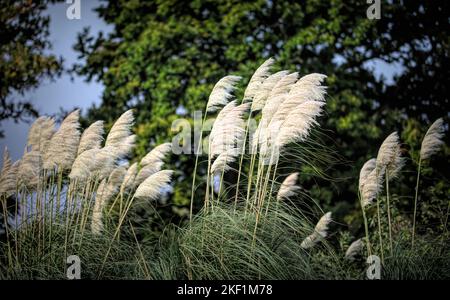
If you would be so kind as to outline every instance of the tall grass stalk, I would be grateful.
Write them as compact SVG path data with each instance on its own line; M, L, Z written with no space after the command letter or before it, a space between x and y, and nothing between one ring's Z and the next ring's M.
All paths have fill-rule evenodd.
M383 242L382 231L381 218L380 199L376 199L377 208L377 212L378 228L379 242L381 254L381 259L384 264L384 251Z
M417 209L418 195L419 188L420 176L422 160L423 159L419 158L418 168L417 173L415 190L414 207L413 217L412 236L412 247L414 247L415 232L416 222Z
M190 201L189 218L189 222L192 223L193 207L195 193L196 189L195 187L197 170L198 165L198 161L200 154L200 149L202 149L203 126L205 123L207 116L207 111L205 108L205 114L202 121L200 133L199 142L195 155L195 161L193 173L193 178L191 188L191 197Z
M246 147L247 137L249 131L250 123L252 119L252 115L253 111L251 108L249 114L247 121L247 123L245 127L245 131L243 139L243 143L241 148L241 152L242 152L240 156L237 179L236 184L236 191L234 201L234 207L236 208L238 200L239 192L239 187L242 169L243 165L244 157L246 151Z
M390 204L389 185L389 172L390 171L386 170L386 195L388 222L389 233L390 249L391 253L393 248L392 235L391 214Z

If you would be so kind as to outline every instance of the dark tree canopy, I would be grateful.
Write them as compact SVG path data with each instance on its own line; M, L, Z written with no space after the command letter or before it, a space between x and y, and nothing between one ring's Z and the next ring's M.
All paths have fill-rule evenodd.
M28 99L24 99L24 91L37 87L43 78L54 78L62 69L62 60L48 54L47 50L51 47L48 36L49 17L42 15L48 4L56 1L18 1L8 0L2 2L0 8L0 55L1 59L0 70L0 122L6 119L23 120L38 114Z
M116 29L108 36L91 36L88 30L81 34L75 47L85 63L73 67L78 73L101 81L105 86L101 106L90 109L89 118L111 121L116 118L127 108L137 107L139 145L137 155L142 156L148 149L144 148L152 137L158 142L169 140L171 120L177 118L176 109L181 106L191 112L204 109L210 91L217 80L228 74L238 74L248 80L255 69L271 55L277 59L279 67L299 71L301 75L313 72L328 74L329 95L327 107L326 128L330 129L338 151L354 167L338 166L330 176L345 179L338 187L331 183L325 188L315 190L314 182L309 183L312 192L326 204L341 203L355 207L357 173L365 160L375 155L380 143L390 132L404 128L403 139L412 144L411 157L415 153L418 140L428 125L438 117L448 117L449 101L447 89L449 75L449 1L381 1L381 20L369 20L365 15L369 5L364 1L267 1L263 0L247 1L187 1L165 0L161 1L107 1L98 11L100 16ZM370 66L374 60L400 64L402 71L390 85L382 78L377 78ZM190 194L190 180L185 180L187 185L178 184L175 193L175 204L186 204ZM188 178L192 172L192 158L179 157L179 168ZM439 193L449 190L447 184Z

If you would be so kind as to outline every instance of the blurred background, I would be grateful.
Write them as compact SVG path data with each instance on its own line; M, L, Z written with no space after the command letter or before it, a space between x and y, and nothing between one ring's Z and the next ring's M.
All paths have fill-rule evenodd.
M320 120L328 137L327 147L340 155L339 162L326 168L328 180L308 176L307 170L302 170L301 184L325 209L332 208L339 219L350 227L359 228L357 185L359 170L366 160L376 155L379 145L389 133L398 130L404 143L404 155L412 160L416 158L422 137L431 122L442 116L447 124L450 116L448 87L450 75L450 2L445 0L371 1L380 3L380 19L369 19L367 13L372 4L360 0L346 1L337 0L279 1L257 0L253 1L213 0L178 1L174 0L144 1L133 0L105 1L18 1L2 0L0 10L0 116L1 148L8 146L14 160L20 158L26 143L27 131L32 121L41 114L54 116L59 120L75 108L82 108L84 126L95 120L104 120L109 127L127 109L136 108L138 144L133 158L137 160L159 143L170 141L174 134L170 129L172 121L181 117L190 118L193 111L203 110L213 85L223 76L233 74L243 76L244 86L256 68L269 57L277 58L277 68L298 71L301 75L316 72L328 75L327 115ZM424 169L424 180L435 183L421 192L427 208L421 217L432 229L437 214L450 201L449 156L450 150L447 145L443 154L436 157ZM192 154L171 157L170 163L178 172L178 179L168 204L160 209L182 215L189 203L194 162ZM412 166L404 171L404 184L394 187L401 196L395 201L411 211L415 174ZM236 95L242 97L242 88ZM446 145L449 140L447 127Z

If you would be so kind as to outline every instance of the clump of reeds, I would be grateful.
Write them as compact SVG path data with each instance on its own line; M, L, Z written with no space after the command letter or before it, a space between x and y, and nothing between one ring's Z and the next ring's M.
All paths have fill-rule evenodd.
M394 239L400 240L404 237L400 236L394 237L392 233L392 209L390 200L391 198L389 187L390 180L399 176L401 170L405 163L405 159L402 154L401 143L396 131L387 137L380 146L377 157L369 160L361 168L359 180L359 190L360 200L364 221L368 254L371 255L371 244L369 238L367 211L373 202L376 201L379 246L383 263L384 261L384 252L382 228L382 219L386 218L388 225L389 251L393 256L394 246ZM439 150L443 143L442 139L444 130L443 120L438 118L430 127L424 137L420 151L415 191L414 210L412 221L412 245L414 246L415 231L419 182L421 166L423 161L428 159ZM383 187L383 183L385 183L386 197L386 214L382 210L380 204L381 200L380 193Z
M110 255L114 257L118 237L127 214L132 208L135 199L146 201L155 201L170 182L171 171L167 170L161 171L164 157L171 149L168 143L156 147L139 162L128 166L127 157L133 150L136 136L132 132L134 118L131 110L124 113L113 125L104 142L104 128L103 121L96 122L80 133L79 110L68 114L56 131L54 119L44 117L38 118L30 129L27 146L23 156L18 162L12 163L6 148L3 157L3 166L0 176L0 197L2 221L2 230L6 236L5 253L1 259L6 263L8 275L26 266L28 253L32 248L34 257L43 257L49 253L62 256L54 259L61 262L61 272L65 267L64 261L70 251L83 249L88 241L89 236L97 236L108 243L102 253L103 261L98 267L97 276L105 275L105 263ZM56 246L65 251L52 251ZM11 198L14 202L11 207Z
M442 139L444 134L444 126L443 119L439 118L430 126L425 135L422 141L419 157L417 175L415 191L414 206L413 224L412 233L412 246L414 246L415 232L416 221L417 207L419 186L421 167L423 162L430 159L431 156L438 152L444 143Z

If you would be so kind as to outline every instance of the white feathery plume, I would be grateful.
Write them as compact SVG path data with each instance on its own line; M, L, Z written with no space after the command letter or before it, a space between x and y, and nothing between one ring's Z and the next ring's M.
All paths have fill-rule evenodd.
M258 111L262 109L265 105L268 98L272 90L279 81L284 77L289 74L289 71L283 70L285 71L280 71L271 75L266 79L264 81L261 85L259 89L257 90L251 105L251 111Z
M102 121L97 121L93 123L89 126L89 127L85 129L81 136L77 154L78 155L87 150L94 149L100 149L103 141L104 127L104 122Z
M109 176L107 180L107 184L106 184L104 189L102 190L100 195L103 200L106 201L110 200L114 195L118 193L119 189L120 186L123 181L126 171L126 167L124 166L119 166L114 169Z
M265 121L265 127L266 129L268 125L272 119L272 118L282 104L286 99L288 95L284 94L281 94L267 99L266 103L262 110L262 115L261 122Z
M206 110L208 112L214 112L224 107L233 96L232 93L236 88L236 85L243 77L230 75L224 77L217 82L214 87L209 97Z
M126 168L122 166L113 170L107 181L104 178L101 182L97 190L92 216L92 220L91 227L92 233L96 234L100 234L103 229L103 223L102 219L103 211L105 207L108 202L113 196L117 194L120 185L123 180L125 174Z
M277 196L277 201L280 201L284 199L288 199L290 197L294 196L300 188L298 185L296 185L298 178L299 173L295 172L286 177L286 178L282 183L278 191Z
M363 189L363 187L366 183L369 175L376 167L376 160L377 159L373 158L365 162L363 166L360 171L359 182L359 190L362 191Z
M13 163L10 158L9 153L5 146L3 157L3 164L2 169L0 175L0 194L6 194L6 196L10 196L16 191L18 167L20 163L20 161Z
M134 182L134 186L140 185L143 181L144 181L150 176L160 171L162 167L165 164L161 161L156 161L153 163L145 166L140 169L136 177Z
M96 148L84 151L79 155L78 155L73 164L69 176L69 178L73 180L77 179L81 180L85 180L94 175L96 161L96 157L100 149L94 149Z
M117 148L113 146L106 146L98 150L96 154L94 169L95 175L102 179L108 177L112 171L116 166L116 159L121 156L117 152Z
M394 157L394 161L389 165L388 166L389 175L389 179L392 179L396 177L400 174L401 169L404 167L405 163L405 159L402 155L402 153L401 148L400 143L396 149L396 154Z
M157 146L153 149L146 155L145 155L140 162L141 166L145 166L152 163L159 161L162 161L166 155L170 152L172 148L172 144L170 143L164 143L162 144Z
M17 184L18 178L17 180L18 169L21 161L19 160L15 162L14 162L8 172L5 172L0 183L0 193L5 193L8 197L16 192Z
M296 85L312 85L321 86L322 82L328 77L326 75L318 73L311 73L304 76L299 79Z
M119 147L131 134L131 129L133 125L134 121L133 111L130 109L124 113L116 120L108 134L105 142L105 146Z
M328 227L331 221L332 221L331 216L331 212L328 212L320 219L315 228L315 233L319 234L322 238L326 238L327 234Z
M256 153L257 148L260 144L263 148L266 146L268 137L267 136L267 129L273 116L287 97L284 93L267 99L266 103L262 110L262 116L260 121L252 137L252 153Z
M130 189L135 186L135 180L138 173L138 164L139 163L135 162L128 168L125 174L124 179L121 185L120 189L121 193Z
M305 81L301 82L301 78L291 89L289 93L279 106L276 112L273 116L270 121L275 123L284 121L287 115L294 109L301 104L308 101L316 101L323 102L325 101L326 87L318 85L305 84Z
M268 97L270 98L275 97L275 96L289 93L291 89L297 81L298 79L298 74L299 73L295 72L290 74L283 77L282 79L278 81L271 91Z
M106 178L111 173L115 166L115 159L116 155L114 154L115 148L113 147L105 147L100 149L90 149L83 152L76 158L73 164L69 177L71 179L86 180L93 177L97 176L101 179Z
M131 154L133 149L135 146L135 144L137 136L133 134L127 137L119 144L115 146L109 146L115 148L114 154L116 159L122 158L127 156Z
M376 165L377 171L379 176L383 176L384 172L387 171L389 172L389 177L392 178L396 176L399 172L403 165L403 159L401 156L401 152L399 138L397 132L393 132L386 138L380 147L378 153L376 162L377 166Z
M324 216L321 217L315 228L313 233L306 238L305 238L301 244L301 248L307 249L312 247L318 243L321 240L327 237L328 226L332 220L331 217L331 212L327 212Z
M379 176L379 174L377 174L377 170L375 167L368 175L362 188L361 195L361 205L363 209L367 206L372 204L375 199L376 199L379 192L380 192L383 181L383 176Z
M444 135L444 128L443 119L439 118L429 127L422 142L420 154L420 158L423 160L430 158L434 154L439 151L444 142L442 139Z
M4 149L3 156L3 160L2 169L0 173L0 178L10 169L12 165L12 161L10 157L9 151L8 150L6 146Z
M239 155L239 149L234 148L236 149L230 149L226 151L221 153L215 160L211 167L211 174L220 173L225 172L231 169L231 168L230 164L236 161L236 159Z
M306 249L312 248L314 246L319 242L320 238L320 236L316 234L312 234L308 236L302 241L301 245L301 248Z
M319 101L305 101L299 105L292 111L288 115L286 119L280 127L277 126L276 123L271 124L268 129L271 137L276 136L276 145L280 150L285 145L291 142L305 140L309 133L313 125L317 124L316 118L322 114L322 107L326 103ZM278 134L277 133L278 128L280 128Z
M165 187L170 183L173 172L172 170L162 170L152 175L139 185L134 195L134 197L141 199L150 200L156 200L160 196L163 189Z
M244 113L249 109L250 103L247 103L236 106L236 101L232 101L224 107L218 115L210 134L209 141L210 150L209 154L211 157L215 157L225 151L235 148L239 148L242 144L245 131L245 122L243 118Z
M106 179L103 179L100 183L97 189L95 201L93 210L92 214L91 229L92 233L97 234L98 236L103 229L102 212L104 208L102 198L102 196L101 196L106 188Z
M19 183L25 185L26 187L33 188L39 183L40 173L42 169L43 160L42 159L42 155L40 151L34 150L25 153L22 158L18 168L17 176Z
M359 179L359 188L361 199L361 206L364 208L372 203L374 199L376 199L378 193L381 188L380 177L381 176L377 176L376 167L376 159L372 158L365 163L361 169Z
M245 102L247 101L251 101L254 97L267 77L270 76L270 70L273 65L275 61L273 58L269 58L255 71L250 80L244 93L243 101Z
M28 134L28 138L27 143L33 150L37 150L44 154L48 146L50 140L54 133L55 124L54 119L47 117L43 116L36 119L35 121L31 126Z
M345 258L348 260L353 261L355 260L357 255L360 254L363 249L364 245L364 244L361 238L353 242L352 243L347 250L345 254Z
M399 144L399 138L397 132L393 132L385 139L379 149L377 157L377 168L382 169L392 163L396 154L396 150Z
M262 111L262 118L254 136L253 145L261 144L266 142L265 132L273 116L278 109L285 100L288 94L295 83L298 79L298 74L299 73L295 72L284 76L279 80L277 82L270 91ZM261 146L264 147L264 145Z
M57 132L52 136L47 149L44 154L44 169L49 170L57 166L63 170L71 168L76 156L80 138L79 123L79 117L80 113L78 109L68 115L63 121Z
M297 130L306 129L301 126L305 125L303 121L308 121L305 123L311 125L315 123L314 118L321 113L321 109L325 100L326 88L320 84L325 75L310 74L303 77L294 84L298 74L293 73L290 81L286 79L286 87L279 89L279 92L274 92L274 96L269 98L262 112L262 118L257 130L258 135L254 136L253 145L259 144L261 147L261 154L266 157L267 151L272 148L276 137L290 115L292 114L291 122L287 127L294 125ZM310 115L312 108L318 110L317 115ZM297 118L299 118L298 122L301 122L300 126L292 123ZM286 129L284 133L289 135L290 130ZM298 139L304 138L306 136L300 135ZM310 101L320 102L314 103ZM303 106L298 110L299 106ZM309 132L309 125L307 132Z

